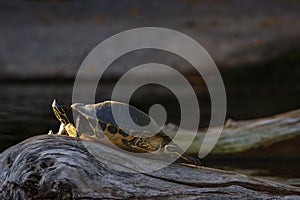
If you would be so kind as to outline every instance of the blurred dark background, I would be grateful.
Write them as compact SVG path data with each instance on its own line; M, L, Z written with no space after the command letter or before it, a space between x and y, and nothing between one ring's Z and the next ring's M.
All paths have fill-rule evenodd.
M222 75L226 89L228 104L227 117L239 120L257 118L300 108L300 3L296 0L268 0L264 1L252 0L241 1L237 0L151 0L147 1L129 0L125 1L121 0L63 0L5 0L0 3L0 141L0 152L30 136L47 133L51 129L56 131L59 125L51 110L51 103L54 98L61 99L69 105L72 100L72 89L77 70L85 57L95 46L105 39L122 31L137 27L152 26L170 28L188 35L198 41L207 51L216 63ZM206 127L210 118L210 104L209 95L200 75L184 60L175 55L166 52L151 50L141 50L121 57L111 65L101 82L101 89L98 89L96 101L110 99L111 92L116 81L130 67L149 62L155 62L167 64L179 70L192 84L198 96L201 112L200 127ZM151 104L160 103L166 107L168 115L168 122L179 123L180 113L177 100L171 92L164 88L156 88L152 85L143 87L136 91L131 99L131 104L147 112ZM159 92L153 94L153 88Z

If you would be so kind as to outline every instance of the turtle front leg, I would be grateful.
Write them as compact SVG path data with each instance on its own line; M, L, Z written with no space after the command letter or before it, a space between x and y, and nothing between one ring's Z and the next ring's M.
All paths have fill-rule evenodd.
M57 135L66 135L68 136L77 138L76 128L75 128L73 124L69 123L70 124L64 125L62 122L59 128L59 132L58 130ZM53 132L51 129L48 134L50 135L54 133Z
M59 129L59 130L57 134L58 135L64 135L66 133L65 130L65 125L62 123L61 122Z
M65 125L62 123L61 122L59 129L59 131L55 134L60 135L68 135L66 130L65 129ZM54 133L51 129L48 133L49 135L53 135Z

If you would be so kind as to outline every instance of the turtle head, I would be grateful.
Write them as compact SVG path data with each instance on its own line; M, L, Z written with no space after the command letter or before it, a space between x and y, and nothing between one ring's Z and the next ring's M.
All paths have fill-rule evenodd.
M65 105L62 101L54 99L54 100L52 104L52 109L56 117L59 121L65 125L69 124L70 122L70 114L69 114L71 109L70 107Z

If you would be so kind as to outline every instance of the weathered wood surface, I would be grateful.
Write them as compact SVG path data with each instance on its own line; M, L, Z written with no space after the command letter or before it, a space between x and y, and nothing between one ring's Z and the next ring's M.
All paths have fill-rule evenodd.
M280 199L284 197L286 199L300 199L300 189L295 187L257 179L235 173L212 169L203 167L199 168L195 168L179 165L172 165L157 171L149 173L129 173L117 171L112 169L103 163L95 159L84 147L81 142L79 142L70 137L53 135L42 135L31 138L4 151L0 156L0 199L113 199L201 199ZM113 156L109 159L114 160Z
M218 141L212 152L208 155L214 157L237 158L245 158L245 156L249 157L261 158L300 159L300 109L289 112L264 118L244 121L238 121L228 120ZM205 134L205 131L200 131L191 147L187 152L191 154L197 154ZM176 131L176 127L167 126L168 132L172 135L172 129ZM183 145L186 142L184 137L179 138ZM187 129L185 134L191 134Z

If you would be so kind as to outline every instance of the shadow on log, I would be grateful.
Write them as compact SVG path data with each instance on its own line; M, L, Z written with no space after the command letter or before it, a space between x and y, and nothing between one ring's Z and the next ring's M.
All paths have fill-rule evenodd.
M174 164L157 171L149 173L127 173L114 170L93 157L81 143L70 137L53 135L41 135L26 140L4 151L0 156L0 199L111 199L192 199L196 198L207 199L250 199L275 198L300 199L300 189L298 188L273 182L257 179L231 172L222 171L204 167L196 168Z

